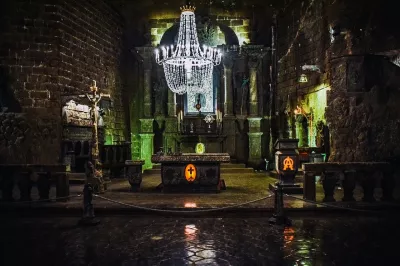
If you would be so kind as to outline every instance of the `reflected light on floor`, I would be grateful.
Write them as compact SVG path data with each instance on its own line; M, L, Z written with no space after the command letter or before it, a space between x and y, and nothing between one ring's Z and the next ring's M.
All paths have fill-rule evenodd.
M288 244L294 240L294 238L295 230L291 227L285 227L284 230L283 235L284 233L284 238L285 244Z
M186 225L185 227L184 234L185 232L185 237L186 241L191 241L196 239L196 233L197 229L195 225L191 224L192 225Z
M197 206L197 204L196 203L192 203L188 202L189 203L185 203L184 206L186 208L196 208Z

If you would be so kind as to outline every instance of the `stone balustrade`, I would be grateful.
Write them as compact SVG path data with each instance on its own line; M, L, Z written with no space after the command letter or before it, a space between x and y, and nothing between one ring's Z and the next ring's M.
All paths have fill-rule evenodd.
M354 162L348 163L326 162L322 163L307 163L303 164L302 168L304 172L303 184L304 186L304 199L315 201L316 199L316 182L315 177L320 174L324 192L323 202L332 202L336 201L334 197L336 184L341 180L344 194L342 201L355 201L354 192L357 184L361 186L363 190L363 201L369 202L373 202L377 200L374 195L375 189L380 187L382 190L382 198L379 200L388 201L393 200L393 192L395 185L392 166L388 163L384 162Z
M110 177L117 178L124 177L124 173L125 161L130 159L131 155L130 154L130 143L123 143L125 144L111 145L103 145L102 150L101 158L103 165L103 169L110 171Z
M55 186L56 192L56 198L63 198L57 201L67 201L69 194L69 178L67 172L67 166L60 164L49 165L39 164L0 164L0 189L2 193L2 201L10 202L16 200L13 195L13 192L16 185L20 192L19 201L31 201L32 199L31 195L33 186L36 186L39 194L40 200L49 200L51 186Z

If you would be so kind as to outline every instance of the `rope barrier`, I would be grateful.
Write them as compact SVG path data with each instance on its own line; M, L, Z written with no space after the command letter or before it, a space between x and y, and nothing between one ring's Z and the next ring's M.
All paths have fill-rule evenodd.
M320 205L333 208L349 210L354 211L363 212L378 213L380 212L369 210L365 210L357 209L346 207L334 205L318 202L301 198L286 194L284 194L284 196L298 200L305 201L303 202L311 203L316 205Z
M130 207L137 209L156 212L167 213L203 213L217 211L224 210L241 206L253 203L267 199L272 197L274 195L272 194L271 194L266 197L243 203L224 207L218 208L214 208L205 210L181 211L168 210L151 208L143 207L130 204L106 198L96 194L93 194L93 196L104 200L118 204L125 206Z
M27 201L22 201L4 202L0 202L0 205L9 205L24 204L31 203L29 204L35 203L48 202L55 201L63 199L68 199L77 197L81 197L83 195L81 194L76 194L78 195L73 195L62 197L51 198L47 199L43 199Z

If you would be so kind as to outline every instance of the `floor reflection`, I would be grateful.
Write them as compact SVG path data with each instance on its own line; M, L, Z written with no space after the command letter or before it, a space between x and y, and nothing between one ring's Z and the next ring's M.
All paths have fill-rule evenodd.
M209 239L205 240L199 239L199 233L198 235L199 229L193 224L185 225L184 231L185 237L185 243L186 259L191 263L195 263L195 265L212 265L216 263L214 259L216 258L216 249L214 245L214 241Z

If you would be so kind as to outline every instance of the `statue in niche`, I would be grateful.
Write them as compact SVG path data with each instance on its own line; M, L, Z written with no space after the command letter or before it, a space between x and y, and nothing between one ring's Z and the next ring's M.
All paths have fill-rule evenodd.
M241 98L242 100L240 110L241 115L243 115L243 110L247 101L248 92L249 86L249 78L245 75L244 75L241 86Z
M196 19L197 24L196 22L197 31L199 42L200 44L204 44L210 46L216 46L218 43L218 26L212 22L210 18L206 17L202 17L198 16Z
M317 134L316 137L316 146L321 148L322 150L322 152L326 154L326 158L328 159L330 154L330 145L329 140L330 138L329 134L329 130L327 126L325 125L323 121L318 121L316 125Z
M196 99L197 101L194 106L196 108L197 103L199 103L201 107L205 107L206 105L206 99L204 95L200 93L197 93L196 95Z

